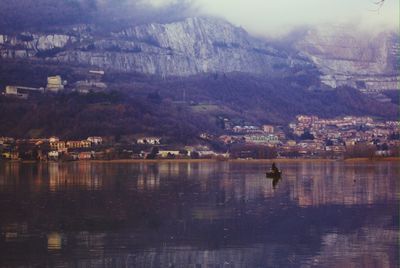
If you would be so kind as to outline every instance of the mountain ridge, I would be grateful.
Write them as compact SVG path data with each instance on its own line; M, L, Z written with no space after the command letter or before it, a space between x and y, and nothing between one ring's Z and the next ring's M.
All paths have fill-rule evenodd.
M255 74L280 74L290 71L294 68L313 69L312 64L304 58L289 54L284 51L279 51L266 43L251 36L241 28L236 27L225 21L217 19L194 17L177 22L162 24L152 23L128 28L118 32L111 32L105 37L94 35L89 27L76 27L68 34L40 34L22 33L16 36L0 35L0 57L4 59L14 59L21 58L73 64L77 64L124 72L135 72L164 76L186 76L214 72L241 72Z

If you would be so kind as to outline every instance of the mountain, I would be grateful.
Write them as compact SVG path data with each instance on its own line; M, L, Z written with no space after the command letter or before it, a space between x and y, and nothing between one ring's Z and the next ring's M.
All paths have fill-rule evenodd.
M132 72L163 76L186 76L216 72L225 73L236 72L277 76L296 70L318 70L322 83L331 87L349 86L367 92L397 89L400 46L396 33L385 31L365 34L353 28L345 27L322 26L307 29L293 40L292 51L250 36L245 30L220 19L195 17L168 23L152 23L133 26L126 25L117 31L110 30L95 24L76 24L54 29L31 32L27 31L16 31L12 34L4 34L0 32L0 59L25 59L53 63L96 67L111 71Z
M298 114L311 114L327 117L350 115L368 115L388 119L396 119L398 109L395 104L378 102L350 87L359 87L360 79L375 78L383 82L385 77L394 77L392 57L386 56L381 44L376 39L376 49L362 57L364 46L357 50L358 41L350 42L345 40L334 42L335 38L325 40L312 36L313 32L307 32L306 37L300 35L290 44L282 45L253 37L241 28L219 19L194 17L167 23L122 24L112 29L93 23L69 24L20 30L10 28L0 34L0 86L13 85L44 87L48 75L60 75L68 81L66 93L38 95L28 100L18 100L0 96L0 135L24 137L57 135L63 137L77 138L92 135L116 135L147 134L165 136L181 142L191 140L201 132L222 133L220 118L229 118L235 121L256 124L268 123L286 125ZM90 80L89 70L105 70L100 82L108 84L108 90L102 93L83 95L72 93L76 82ZM335 74L334 83L325 79L331 74L344 73L347 82L339 83ZM367 87L370 80L364 80Z
M358 30L353 27L343 26L325 26L316 27L309 29L294 42L294 47L317 66L321 73L321 82L334 88L342 86L349 86L360 90L368 94L374 94L392 90L397 90L400 79L399 67L400 43L397 33L385 30L378 32L367 32Z
M279 51L262 41L252 37L245 31L223 20L206 18L189 18L175 23L159 24L153 23L127 28L118 32L99 32L94 25L86 25L64 29L64 33L39 33L23 32L12 35L0 35L0 58L5 59L28 59L88 66L93 66L108 70L127 72L135 72L163 76L188 76L204 73L225 72L241 72L253 74L261 74L276 75L294 68L309 69L313 67L309 61L295 55L291 55L284 51Z

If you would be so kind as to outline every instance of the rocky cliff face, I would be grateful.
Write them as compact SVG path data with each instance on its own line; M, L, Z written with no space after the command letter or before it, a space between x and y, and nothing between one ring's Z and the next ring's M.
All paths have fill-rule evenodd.
M40 56L40 53L57 49L61 49L66 47L70 43L74 43L77 41L75 37L61 34L42 34L22 33L16 36L0 35L0 58L27 58L36 56Z
M257 74L279 75L286 72L291 72L293 68L302 70L316 66L320 70L322 83L334 88L345 85L353 87L370 94L398 88L399 76L398 56L400 52L400 45L396 34L388 32L377 34L361 34L354 30L342 27L320 27L308 30L303 36L294 40L295 54L283 49L277 49L256 38L251 37L246 31L222 20L206 18L190 18L177 22L165 24L149 24L126 28L118 32L102 32L93 25L83 25L65 28L62 32L52 34L23 32L15 35L0 35L0 59L16 59L20 58L77 65L93 66L108 70L127 72L134 72L164 76L187 76L205 73L225 72L239 72Z
M398 89L399 77L399 64L398 57L400 50L399 40L396 34L391 32L384 32L377 34L363 34L344 27L319 27L307 31L305 35L296 42L295 47L316 64L322 74L321 81L326 84L335 88L339 86L346 85L357 88L366 93L372 94L380 91Z
M0 58L40 58L49 61L86 65L126 72L135 72L165 76L188 76L202 73L219 72L242 72L256 74L272 74L286 71L295 66L308 67L313 66L306 59L292 57L286 53L275 49L261 41L252 37L242 29L220 20L205 18L189 18L182 21L166 24L151 24L128 28L123 31L98 35L92 33L90 26L75 27L66 34L55 34L51 35L24 33L17 36L10 36L0 35Z

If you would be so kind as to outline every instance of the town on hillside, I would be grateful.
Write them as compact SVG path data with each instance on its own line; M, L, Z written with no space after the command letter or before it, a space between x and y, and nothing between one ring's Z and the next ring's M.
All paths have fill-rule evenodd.
M298 115L296 121L286 126L237 124L228 118L221 118L224 130L224 135L215 135L208 133L200 133L197 144L189 144L185 145L172 143L170 145L166 137L141 136L103 137L92 136L82 140L65 140L55 137L28 139L19 139L11 137L0 137L0 151L2 160L64 161L87 160L145 159L218 159L223 160L232 159L318 158L337 159L367 157L399 157L400 142L399 121L377 121L370 117L346 116L342 118L324 119L316 116Z

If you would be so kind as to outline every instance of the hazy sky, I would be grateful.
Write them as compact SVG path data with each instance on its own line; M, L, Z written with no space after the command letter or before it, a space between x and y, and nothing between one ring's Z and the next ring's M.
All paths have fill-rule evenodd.
M372 25L380 28L385 27L395 28L399 26L399 0L387 0L380 8L374 3L379 0L142 0L146 3L150 3L156 7L164 7L173 4L182 3L191 3L201 14L205 14L223 17L236 25L241 26L254 34L265 35L272 35L289 30L294 26L326 23L333 24L350 23L368 28Z

